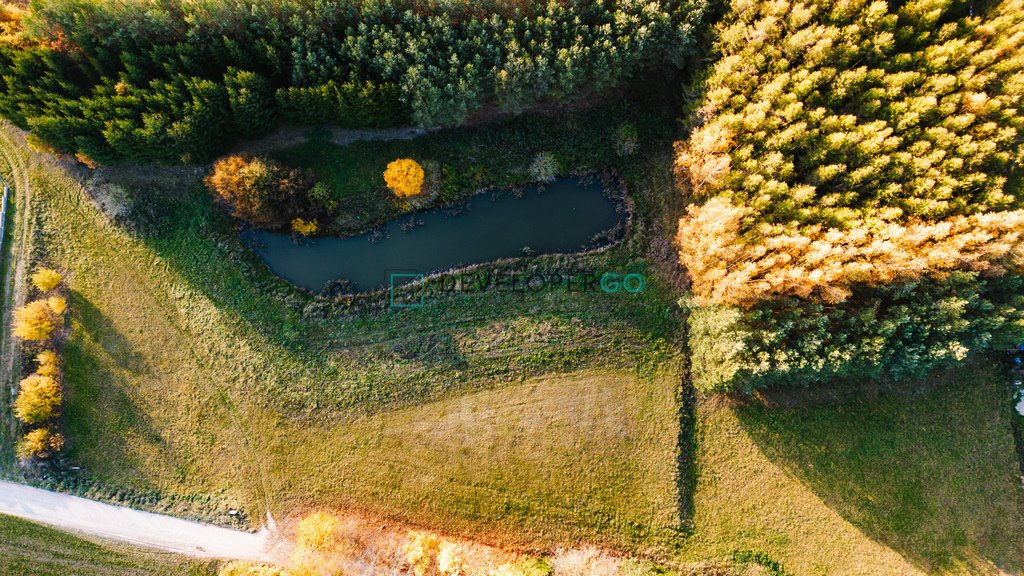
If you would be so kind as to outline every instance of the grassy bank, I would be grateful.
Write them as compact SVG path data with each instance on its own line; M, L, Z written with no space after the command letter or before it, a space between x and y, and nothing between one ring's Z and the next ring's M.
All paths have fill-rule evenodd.
M16 518L0 515L0 573L25 576L136 576L143 574L150 576L212 576L216 574L216 562L193 560L174 555L97 542Z

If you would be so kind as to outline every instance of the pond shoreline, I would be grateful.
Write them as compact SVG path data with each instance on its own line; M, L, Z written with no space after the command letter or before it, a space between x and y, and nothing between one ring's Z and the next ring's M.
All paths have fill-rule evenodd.
M623 242L634 222L634 204L623 179L613 169L566 175L549 184L529 184L516 187L491 186L479 189L457 202L423 207L392 218L367 230L343 236L323 236L309 239L313 242L324 239L336 244L362 237L375 245L374 234L379 233L382 240L392 238L390 231L399 227L403 234L415 232L424 221L416 222L418 216L456 218L473 209L450 212L489 193L494 193L493 202L500 202L515 194L521 201L531 188L542 195L549 186L564 186L568 180L575 186L590 187L599 186L601 196L605 198L616 216L614 224L595 233L577 250L563 248L543 249L518 255L502 256L484 261L452 266L420 274L417 269L409 268L422 278L403 286L401 289L439 278L489 267L500 267L537 258L552 256L580 257L605 251ZM280 271L281 255L276 255L278 270L272 259L268 259L268 239L277 244L273 249L281 250L283 234L252 228L243 228L239 234L242 244L256 255L269 272L299 290L322 297L329 291L329 297L362 300L377 297L392 289L386 285L378 285L371 288L344 286L359 282L343 276L327 280L321 289L315 290L295 278L295 272ZM574 189L567 192L559 191L560 194L579 194L581 189ZM292 246L302 246L292 236ZM399 268L388 268L398 273ZM532 248L527 244L524 251ZM414 226L406 228L411 222Z

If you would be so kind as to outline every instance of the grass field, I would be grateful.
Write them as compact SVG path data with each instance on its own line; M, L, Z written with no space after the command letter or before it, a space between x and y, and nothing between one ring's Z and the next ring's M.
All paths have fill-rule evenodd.
M895 395L839 405L781 409L728 406L721 402L706 402L698 408L698 481L695 494L694 534L684 555L697 559L744 549L764 550L796 574L1016 574L1024 570L1024 499L1011 436L1009 403L1001 371L985 363L942 375L943 385L921 396Z
M1018 534L1024 511L1006 404L997 373L978 365L968 366L932 392L797 409L767 409L702 398L691 412L679 403L683 375L676 293L657 271L657 249L643 238L671 222L673 195L669 173L641 165L622 168L637 205L636 225L623 244L603 254L539 259L540 264L645 271L652 289L639 296L552 292L530 298L505 292L439 297L421 309L389 310L366 306L351 310L298 292L270 275L239 243L230 221L214 209L187 171L166 171L159 178L123 171L115 176L140 197L128 224L115 224L99 212L74 180L33 157L6 131L0 148L24 162L45 233L39 239L46 259L68 273L73 334L66 345L68 457L121 499L129 489L156 494L131 503L224 521L229 507L241 506L253 516L325 505L354 508L485 540L530 547L589 540L685 564L727 558L739 550L762 550L795 574L1016 573L1024 567L1024 546ZM667 165L668 148L652 150L651 165Z
M0 515L0 573L7 575L30 576L165 576L215 576L217 564L213 562L193 560L169 554L146 551L125 546L100 543L19 519Z
M416 523L426 523L459 532L489 533L507 543L533 544L588 539L632 548L667 542L679 520L675 438L679 435L677 325L671 292L652 277L652 290L639 296L554 292L531 298L519 294L490 293L440 298L417 310L307 313L318 301L271 277L238 242L231 225L193 181L157 182L178 189L155 191L131 228L110 223L71 179L40 165L29 174L44 220L46 258L68 274L72 328L66 351L68 457L105 485L177 495L130 502L189 515L189 503L206 507L201 517L224 520L227 509L239 505L253 516L321 503L352 505ZM628 242L617 251L584 257L576 263L615 269L645 267ZM422 426L427 417L456 410L449 435Z

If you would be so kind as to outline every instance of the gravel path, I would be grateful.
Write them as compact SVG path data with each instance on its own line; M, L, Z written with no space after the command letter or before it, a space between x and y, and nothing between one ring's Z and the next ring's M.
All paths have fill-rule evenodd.
M0 481L0 513L15 516L79 533L201 558L225 558L267 562L273 561L271 533L265 528L254 534L121 507L8 482Z

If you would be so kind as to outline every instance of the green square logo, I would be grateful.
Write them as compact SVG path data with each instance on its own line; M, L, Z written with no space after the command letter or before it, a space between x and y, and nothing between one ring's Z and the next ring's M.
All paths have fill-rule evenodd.
M389 276L389 293L390 307L395 308L418 308L424 306L424 295L423 290L419 291L419 296L418 300L404 301L395 299L396 293L396 288L415 282L422 282L424 279L424 274L418 273L391 273Z

